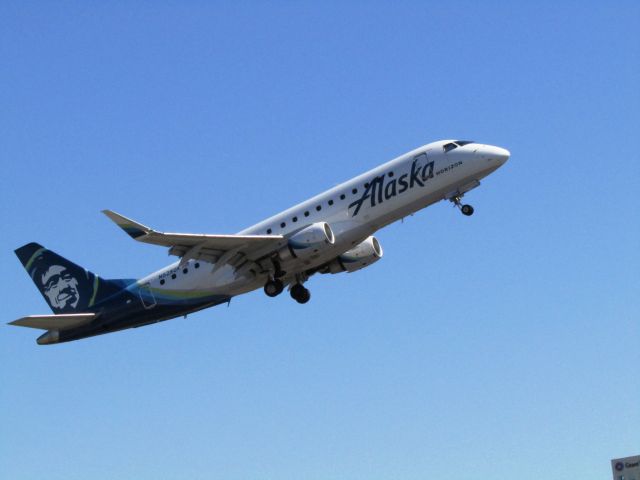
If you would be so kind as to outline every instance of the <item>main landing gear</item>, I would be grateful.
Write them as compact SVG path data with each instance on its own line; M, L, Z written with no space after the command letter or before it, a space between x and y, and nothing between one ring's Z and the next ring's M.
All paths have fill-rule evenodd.
M296 283L290 287L290 296L296 301L301 304L307 303L311 297L310 291L300 283ZM265 294L270 297L275 297L282 293L284 289L284 285L282 281L278 279L274 279L267 282L264 287Z
M283 292L284 288L284 284L281 279L287 273L281 269L279 262L273 260L273 273L272 275L264 286L264 291L267 296L271 297L275 297L279 295Z
M311 296L310 291L301 284L297 283L291 287L290 292L291 297L296 301L301 304L305 304L310 300Z
M280 279L276 278L268 281L265 285L264 290L265 294L270 297L275 297L282 293L284 286L283 282Z
M461 204L462 195L461 195L453 197L449 200L457 207L461 210L462 214L466 216L470 216L474 213L474 209L471 205L465 204Z

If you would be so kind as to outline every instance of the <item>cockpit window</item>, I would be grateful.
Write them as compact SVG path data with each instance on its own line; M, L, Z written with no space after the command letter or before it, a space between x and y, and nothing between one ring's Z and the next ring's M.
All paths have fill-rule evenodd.
M445 144L442 149L446 152L448 152L460 146L460 147L466 145L473 143L475 143L474 141L458 140L454 141L456 142L452 142Z
M444 145L443 148L445 152L448 152L458 147L457 146L455 143L451 142Z

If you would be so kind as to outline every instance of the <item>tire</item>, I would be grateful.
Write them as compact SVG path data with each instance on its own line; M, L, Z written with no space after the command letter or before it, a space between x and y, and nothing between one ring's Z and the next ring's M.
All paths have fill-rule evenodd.
M466 216L471 216L474 212L473 206L469 205L466 204L461 207L461 212Z
M307 303L310 299L310 294L309 290L299 283L292 286L290 292L291 297L296 301L301 304Z
M275 279L277 280L270 281L265 284L264 289L265 294L270 297L275 297L279 295L283 291L284 287L283 283L279 279Z
M309 301L311 297L310 292L309 290L305 288L301 297L295 300L301 304L305 304Z

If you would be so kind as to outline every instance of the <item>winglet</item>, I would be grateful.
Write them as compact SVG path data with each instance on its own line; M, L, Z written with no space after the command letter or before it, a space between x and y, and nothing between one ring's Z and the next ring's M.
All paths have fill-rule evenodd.
M130 236L135 240L154 231L146 226L136 222L130 219L110 210L106 209L102 211L102 212L121 228Z

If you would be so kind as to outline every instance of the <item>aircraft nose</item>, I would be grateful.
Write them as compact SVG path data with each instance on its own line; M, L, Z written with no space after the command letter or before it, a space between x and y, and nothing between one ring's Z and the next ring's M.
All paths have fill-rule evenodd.
M488 160L492 162L496 162L500 166L504 164L510 157L510 152L506 149L497 146L485 145L480 151L481 155Z

